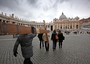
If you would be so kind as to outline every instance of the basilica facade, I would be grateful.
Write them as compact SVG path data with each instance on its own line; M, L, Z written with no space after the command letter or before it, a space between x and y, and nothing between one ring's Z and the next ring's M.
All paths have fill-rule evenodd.
M84 28L83 27L88 27L90 29L90 18L87 19L79 19L79 17L75 17L75 18L67 18L64 14L63 11L59 18L54 18L53 21L50 22L50 23L46 23L46 28L51 31L53 31L53 30L58 30L58 29L63 31L75 31L75 30L78 31ZM22 20L22 19L17 18L16 16L14 16L14 14L11 14L10 16L7 16L7 14L6 13L5 14L3 12L0 14L0 22L4 22L4 23L16 24L16 25L33 26L37 28L43 28L44 27L44 23L43 22L36 22L36 21L26 21L26 20ZM89 24L89 25L88 25ZM87 25L88 25L88 26Z
M79 19L79 17L71 18L67 18L64 14L63 12L60 17L58 18L60 19L55 18L54 20L53 18L53 29L54 29L58 30L56 29L65 30L71 31L74 30L80 30L81 28L81 23Z

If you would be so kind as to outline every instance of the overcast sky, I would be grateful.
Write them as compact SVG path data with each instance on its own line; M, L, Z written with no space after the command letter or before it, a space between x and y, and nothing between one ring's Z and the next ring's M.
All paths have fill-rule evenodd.
M55 18L59 18L62 12L68 17L72 17L70 18L78 16L81 18L86 18L90 17L90 0L0 0L0 12L5 12L3 13L11 14L13 13L17 16L24 19L28 20L32 21L30 20L39 21L46 20L46 22L50 22L51 21Z

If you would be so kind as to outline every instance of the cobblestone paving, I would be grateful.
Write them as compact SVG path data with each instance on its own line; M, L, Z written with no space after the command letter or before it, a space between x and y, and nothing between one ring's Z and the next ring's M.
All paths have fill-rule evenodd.
M47 51L46 53L45 48L40 49L39 46L39 41L37 37L34 38L33 43L33 48L34 54L32 58L30 59L32 60L34 64L90 64L90 35L84 35L86 34L82 35L84 34L80 34L78 35L65 35L65 41L63 43L63 47L59 49L58 47L58 43L57 42L57 47L55 51L52 50L52 41L50 41L50 49L48 53ZM13 54L13 50L12 52L14 44L16 40L16 38L12 38L12 36L0 36L0 64L23 64L23 58L21 54L20 46L19 45L18 52L19 53L17 57L14 57Z

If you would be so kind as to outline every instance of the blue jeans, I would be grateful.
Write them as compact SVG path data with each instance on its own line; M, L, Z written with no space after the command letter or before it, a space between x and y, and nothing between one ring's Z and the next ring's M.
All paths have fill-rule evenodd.
M40 41L40 49L42 44L42 47L44 47L44 42L42 41Z
M53 49L57 49L56 48L57 41L53 41Z

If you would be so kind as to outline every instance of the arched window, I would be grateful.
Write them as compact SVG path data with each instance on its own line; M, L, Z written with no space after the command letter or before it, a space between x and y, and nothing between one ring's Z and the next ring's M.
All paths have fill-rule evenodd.
M62 29L62 25L60 28Z
M1 22L1 18L0 20Z
M2 21L5 23L5 20Z
M66 29L69 27L65 26L65 30Z
M72 25L70 25L70 29L72 29Z
M76 25L76 29L78 29L78 25Z
M15 24L15 22L12 22L12 24Z

